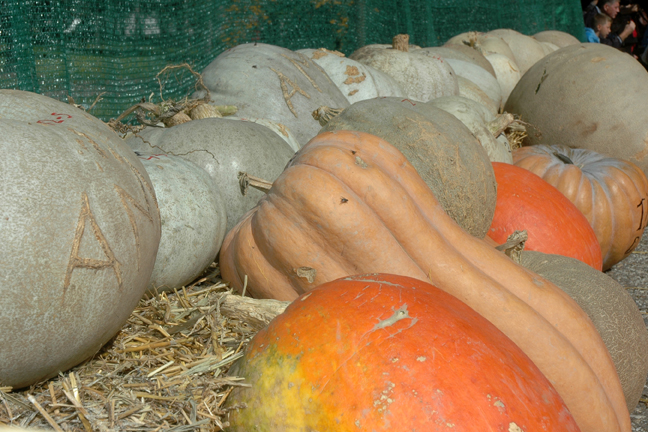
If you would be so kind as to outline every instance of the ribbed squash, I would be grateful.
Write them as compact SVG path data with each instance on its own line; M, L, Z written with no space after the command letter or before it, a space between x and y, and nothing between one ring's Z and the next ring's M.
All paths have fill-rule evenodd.
M404 275L429 282L460 299L495 325L525 352L555 387L584 432L630 431L630 420L623 393L614 365L600 336L591 321L578 305L556 286L521 267L483 241L468 234L447 215L414 168L403 155L387 142L366 133L347 131L320 134L301 149L267 194L226 237L220 256L222 277L240 290L247 278L247 292L254 296L291 300L321 284L349 275L378 272Z
M576 432L580 430L556 391L533 363L516 345L489 322L457 299L425 282L404 276L376 274L343 278L323 285L298 299L252 339L236 372L250 387L235 387L227 400L229 407L245 404L246 408L230 411L231 431L278 431L291 432L314 431L411 431L452 430L467 432L503 431L547 431Z
M583 213L592 227L600 244L603 260L603 270L606 270L629 255L639 243L648 221L648 180L642 170L633 163L585 149L572 149L565 146L549 145L538 145L515 149L514 160L515 165L526 169L541 177L560 191Z

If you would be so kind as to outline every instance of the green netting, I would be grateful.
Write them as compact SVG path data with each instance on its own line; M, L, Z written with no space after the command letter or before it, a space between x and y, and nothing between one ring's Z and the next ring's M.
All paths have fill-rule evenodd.
M399 33L409 33L411 43L423 46L441 45L452 36L465 31L486 31L498 28L511 28L528 35L545 30L559 30L567 32L582 40L584 30L579 2L555 0L283 0L0 0L0 87L32 91L62 100L71 95L76 102L89 107L101 92L106 94L91 112L104 120L114 117L133 104L153 93L159 102L159 86L156 76L165 66L187 62L199 72L224 50L241 43L264 42L292 49L325 47L349 54L359 47L371 43L390 43L392 36ZM164 76L164 97L177 99L192 93L195 77L186 71Z

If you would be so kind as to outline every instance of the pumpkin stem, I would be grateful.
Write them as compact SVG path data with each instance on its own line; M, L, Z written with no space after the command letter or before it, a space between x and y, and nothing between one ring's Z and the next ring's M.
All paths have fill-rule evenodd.
M399 34L395 36L394 36L392 41L392 45L393 49L405 52L409 52L409 35L407 34Z
M499 115L492 121L487 124L487 127L494 137L498 137L502 133L516 120L513 115L509 113L504 113Z
M252 176L245 172L239 172L237 176L239 183L242 195L246 196L249 187L253 187L267 194L271 188L273 183L257 177Z
M254 328L259 330L267 326L270 321L283 312L290 302L270 299L255 299L227 292L219 297L220 309L220 313L224 316L231 319L236 319L249 324Z
M322 106L312 112L313 118L319 122L321 126L325 126L330 120L334 118L342 112L345 108L339 108L339 109Z
M557 152L553 152L553 155L566 164L573 164L573 162L568 156L561 154Z
M525 242L529 238L526 230L521 231L516 231L508 237L505 243L494 248L503 252L518 264L521 262L521 253L524 249Z

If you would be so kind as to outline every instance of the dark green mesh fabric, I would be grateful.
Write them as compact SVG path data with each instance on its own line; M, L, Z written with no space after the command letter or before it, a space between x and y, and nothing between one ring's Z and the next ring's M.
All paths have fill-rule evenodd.
M104 91L103 98L91 112L104 120L116 117L125 109L152 93L159 102L159 86L156 76L165 66L188 62L198 73L224 50L238 44L257 41L293 49L326 47L350 54L359 47L371 43L390 43L393 34L410 33L410 43L425 46L441 45L452 36L465 31L486 31L498 28L511 28L530 35L545 30L562 30L583 40L584 32L579 2L556 0L206 0L0 0L0 87L32 91L63 100L68 96L87 107ZM178 99L192 92L196 78L186 71L164 75L164 98Z

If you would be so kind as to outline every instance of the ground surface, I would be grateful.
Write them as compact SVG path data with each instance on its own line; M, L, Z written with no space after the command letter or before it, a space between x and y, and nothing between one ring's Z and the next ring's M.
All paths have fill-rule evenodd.
M648 326L648 235L646 235L632 255L631 255L608 271L607 274L619 282L622 286L626 287L634 299L642 313L647 326ZM636 408L631 414L633 431L640 432L648 432L648 383L646 383L641 400Z

